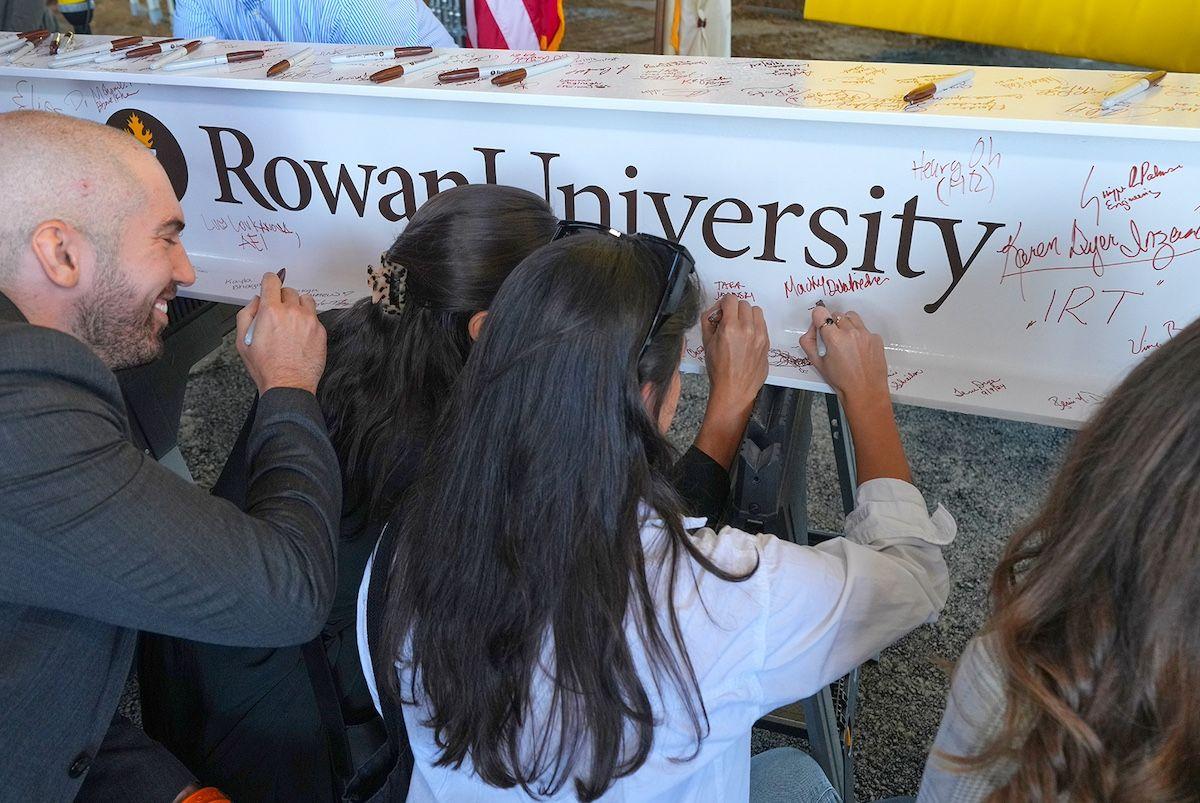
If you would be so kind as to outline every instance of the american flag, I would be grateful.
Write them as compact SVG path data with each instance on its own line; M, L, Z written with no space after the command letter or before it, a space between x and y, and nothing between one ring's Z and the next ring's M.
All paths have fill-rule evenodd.
M468 46L493 49L534 50L558 51L565 27L562 0L466 0Z

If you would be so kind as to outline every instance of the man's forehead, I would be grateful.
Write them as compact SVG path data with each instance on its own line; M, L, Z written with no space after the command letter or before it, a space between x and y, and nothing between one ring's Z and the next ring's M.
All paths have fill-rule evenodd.
M143 196L143 211L151 218L156 226L172 219L184 220L183 210L165 173L157 161L152 158L148 160L139 160L140 164L134 175Z

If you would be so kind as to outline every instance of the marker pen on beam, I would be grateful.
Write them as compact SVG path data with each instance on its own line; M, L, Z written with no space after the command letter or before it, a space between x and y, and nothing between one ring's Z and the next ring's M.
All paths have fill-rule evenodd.
M573 60L570 56L523 67L502 73L493 77L490 81L497 86L505 86L516 83L537 75L569 66Z
M1166 71L1159 70L1139 77L1130 83L1104 97L1101 103L1101 109L1109 109L1121 102L1126 102L1137 95L1159 84L1167 74Z
M172 62L177 61L192 53L204 44L215 41L215 36L207 36L184 43L172 43L171 49L158 58L151 61L149 65L151 70L156 70Z
M212 57L179 61L165 66L164 71L175 71L230 64L260 59L264 58L265 50L252 50L250 51L237 51Z
M30 38L26 40L24 44L8 56L8 62L13 63L33 52L45 39L49 37L49 33L47 32Z
M407 65L399 65L381 70L370 75L369 78L372 82L381 83L396 79L406 75L410 75L444 63L451 57L447 54L426 59Z
M257 316L256 314L248 327L243 341L244 345L248 347L252 345L257 320ZM281 269L276 273L282 284L286 276L286 267Z
M105 63L122 59L137 58L161 54L172 50L176 43L183 45L182 39L172 38L148 45L141 46L122 51L101 55L95 58L95 63Z
M269 68L267 72L267 77L272 77L281 74L294 67L302 66L313 60L314 56L314 52L312 47L306 47L287 58L276 63Z
M114 52L130 48L139 45L144 41L144 37L139 35L115 39L108 42L76 50L65 56L60 55L51 63L51 67L62 66L67 62L73 63L83 60L91 60L83 57L94 58L97 54Z
M489 65L451 70L438 74L439 83L453 83L469 81L485 78L490 78L503 73L519 69L523 65L514 63L510 64Z
M974 69L969 69L959 73L949 76L918 86L904 95L903 99L910 104L915 104L934 97L948 90L966 85L972 81L974 76Z
M45 28L19 33L13 38L0 45L0 54L6 53L23 47L30 41L37 37L49 33Z
M430 54L434 48L427 46L411 46L390 48L367 53L333 56L330 60L330 64L351 63L390 59L398 59Z

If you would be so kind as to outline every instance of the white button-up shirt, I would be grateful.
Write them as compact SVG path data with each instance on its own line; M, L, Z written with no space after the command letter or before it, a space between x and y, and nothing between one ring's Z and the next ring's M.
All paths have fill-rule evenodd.
M756 572L744 582L727 582L705 571L685 556L679 561L674 603L712 729L692 761L672 761L693 754L694 738L684 706L668 687L666 697L658 696L631 626L629 641L659 722L648 760L632 775L618 779L603 797L605 801L674 803L747 800L749 785L751 727L764 713L811 695L922 623L933 621L945 603L950 583L940 548L955 538L955 521L940 505L931 517L921 494L911 484L893 479L875 479L860 486L857 507L846 519L845 535L813 547L800 546L769 535L752 535L727 526L718 532L705 528L694 534L695 544L719 567L741 574L759 564ZM487 785L472 772L469 760L458 770L434 765L439 753L423 709L405 705L404 715L416 763L407 801L470 803L530 800L520 788L500 789ZM369 566L358 599L358 638L364 673L379 707L366 637L366 595ZM666 537L660 521L648 520L642 528L648 567L656 566ZM668 584L651 572L651 588L664 595L659 619L667 633L665 595ZM567 782L552 800L575 800L573 783ZM705 522L684 519L688 530Z

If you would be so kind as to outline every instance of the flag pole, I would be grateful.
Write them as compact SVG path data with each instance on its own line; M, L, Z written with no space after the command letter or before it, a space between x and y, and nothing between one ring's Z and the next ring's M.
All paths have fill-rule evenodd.
M655 27L653 53L661 55L664 53L664 41L667 7L667 0L656 0L655 13Z

